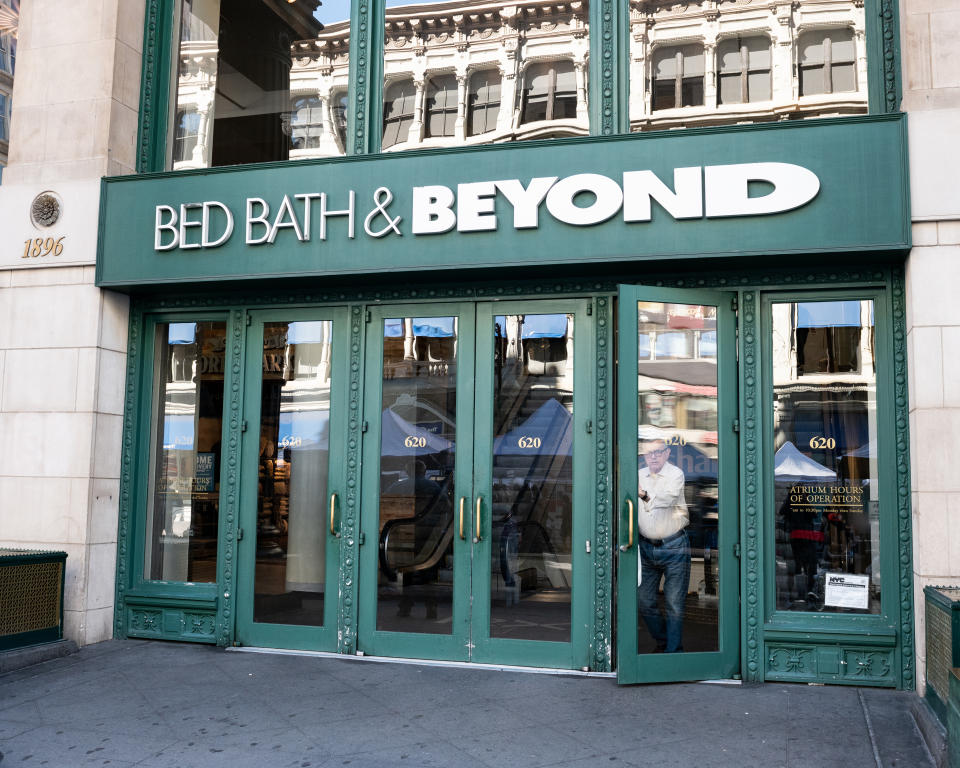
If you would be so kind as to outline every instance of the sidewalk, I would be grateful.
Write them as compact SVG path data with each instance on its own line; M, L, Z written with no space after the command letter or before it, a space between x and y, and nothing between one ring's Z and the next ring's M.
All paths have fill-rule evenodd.
M352 766L356 767L531 768L535 766L707 767L924 768L932 764L908 709L916 694L883 690L776 684L750 686L699 684L618 687L614 680L297 656L228 652L208 646L122 640L84 648L77 654L0 676L0 766L187 768L205 766L248 768Z

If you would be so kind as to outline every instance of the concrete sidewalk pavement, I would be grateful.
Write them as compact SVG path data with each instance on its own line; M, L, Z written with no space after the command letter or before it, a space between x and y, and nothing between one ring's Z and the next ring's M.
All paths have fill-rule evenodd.
M916 694L884 690L777 684L753 685L682 684L620 687L611 679L392 663L371 663L356 659L229 652L207 646L124 640L89 646L72 655L0 676L0 766L185 768L215 766L238 768L404 767L505 768L622 766L697 767L925 768L933 764L909 711Z

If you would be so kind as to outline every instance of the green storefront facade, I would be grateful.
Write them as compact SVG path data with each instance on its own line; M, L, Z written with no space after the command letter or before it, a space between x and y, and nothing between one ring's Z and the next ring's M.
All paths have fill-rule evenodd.
M352 4L346 157L169 171L175 3L155 0L147 5L139 175L103 181L96 284L132 297L126 386L115 635L246 646L617 673L621 683L728 678L914 687L914 661L903 261L911 245L904 116L898 112L896 3L866 0L869 114L628 134L627 3L590 4L589 137L380 153L383 12L377 2ZM671 475L679 485L665 518L653 522Z

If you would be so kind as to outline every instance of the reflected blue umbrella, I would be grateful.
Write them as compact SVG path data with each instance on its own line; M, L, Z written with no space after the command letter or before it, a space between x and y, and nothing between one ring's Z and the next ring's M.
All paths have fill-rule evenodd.
M547 401L517 427L503 435L496 438L494 442L494 455L552 456L559 455L569 456L572 452L572 416L557 399L552 398Z

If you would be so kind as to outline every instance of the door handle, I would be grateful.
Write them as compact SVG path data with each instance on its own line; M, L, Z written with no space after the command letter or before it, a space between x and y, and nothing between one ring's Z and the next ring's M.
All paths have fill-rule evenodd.
M330 533L337 538L340 538L340 533L336 532L335 527L335 516L337 493L332 493L330 499L330 516L329 521Z
M632 500L628 498L626 501L628 508L628 544L620 544L620 550L624 552L633 547L634 539L634 506Z
M464 529L464 517L466 497L461 497L459 505L459 536L461 540L465 540Z
M481 541L480 529L481 523L481 509L482 497L478 496L476 500L475 527L475 534L473 542L477 543Z

